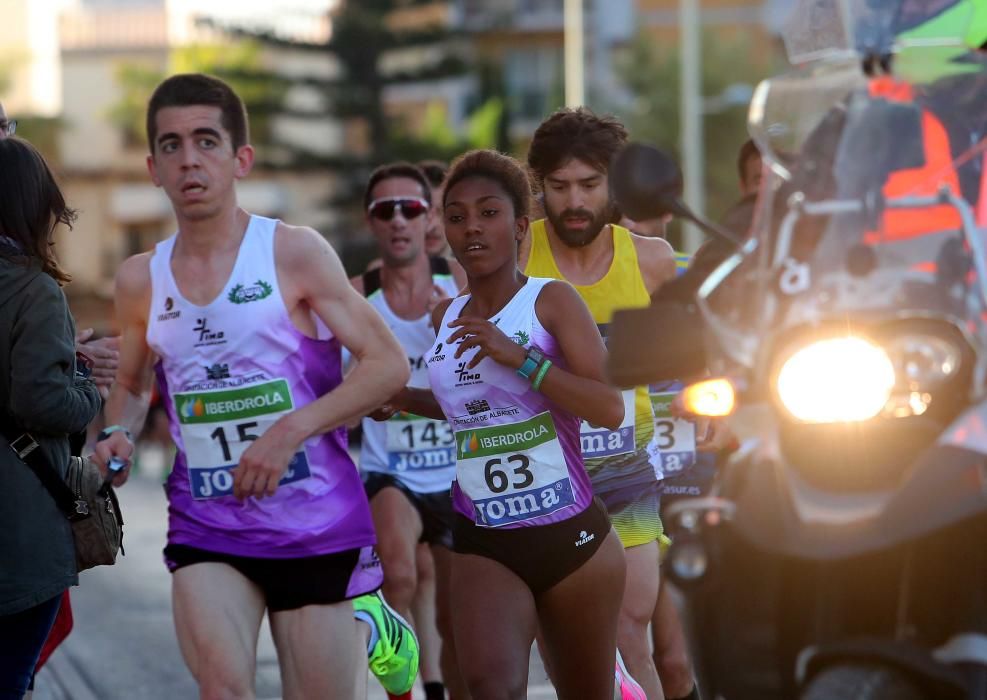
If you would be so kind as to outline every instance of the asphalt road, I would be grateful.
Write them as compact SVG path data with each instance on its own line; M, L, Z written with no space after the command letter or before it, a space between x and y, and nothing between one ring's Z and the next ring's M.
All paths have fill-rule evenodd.
M180 655L171 616L170 577L161 560L166 530L166 500L160 484L150 476L135 475L120 492L125 519L125 554L114 567L101 567L82 573L80 586L71 591L75 625L71 634L39 674L34 700L190 700L198 697L197 688ZM281 687L273 642L265 621L259 645L256 684L257 700L281 699ZM528 698L541 700L556 697L535 651L532 656ZM386 696L373 677L368 683L370 700L385 700ZM420 687L414 697L423 698Z

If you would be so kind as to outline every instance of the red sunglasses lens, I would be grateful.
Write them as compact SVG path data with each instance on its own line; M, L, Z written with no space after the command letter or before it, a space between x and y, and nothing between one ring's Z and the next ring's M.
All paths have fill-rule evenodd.
M403 216L407 219L413 219L425 213L426 208L419 200L400 200L400 205Z
M369 213L373 217L385 221L389 221L393 218L396 211L399 207L404 218L408 220L414 219L426 212L427 207L417 200L413 199L401 199L397 200L388 200L375 203L371 208Z
M396 201L390 201L376 202L371 208L369 212L372 217L382 220L387 221L391 220L393 218L396 206Z

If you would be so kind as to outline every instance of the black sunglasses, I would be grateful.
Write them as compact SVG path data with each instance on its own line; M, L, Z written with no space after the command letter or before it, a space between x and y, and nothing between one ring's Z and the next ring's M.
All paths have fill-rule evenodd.
M398 210L406 220L412 220L427 212L428 204L425 200L418 198L395 197L378 199L371 202L367 210L370 217L385 221L390 221Z

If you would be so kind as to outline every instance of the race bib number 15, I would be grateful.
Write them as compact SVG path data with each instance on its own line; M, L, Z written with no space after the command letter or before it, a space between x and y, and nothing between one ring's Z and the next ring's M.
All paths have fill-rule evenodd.
M294 409L293 400L287 381L282 378L234 389L180 393L175 394L174 399L186 455L193 498L198 500L216 498L232 494L233 486L233 470L250 444L266 432L280 417ZM279 485L310 477L310 469L303 449L295 454Z

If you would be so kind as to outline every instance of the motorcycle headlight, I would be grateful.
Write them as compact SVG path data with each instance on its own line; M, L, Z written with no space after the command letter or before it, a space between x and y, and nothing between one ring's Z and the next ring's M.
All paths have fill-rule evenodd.
M890 338L885 344L887 353L897 371L899 382L913 389L925 390L933 388L951 378L958 372L961 362L961 351L955 344L944 338L924 333L911 333Z
M888 401L896 382L894 365L886 352L880 347L859 337L848 336L817 341L795 351L782 365L777 377L777 392L782 405L799 421L810 423L858 422L872 418L880 413Z

